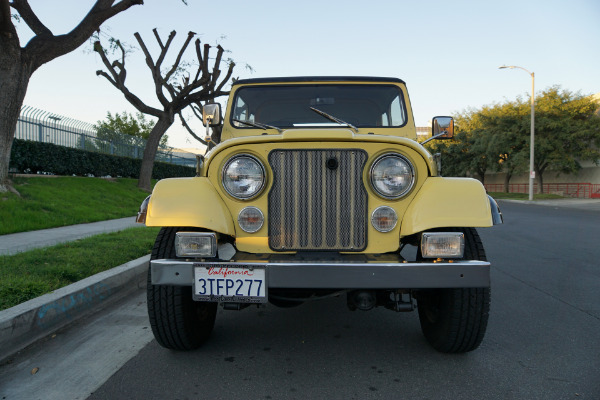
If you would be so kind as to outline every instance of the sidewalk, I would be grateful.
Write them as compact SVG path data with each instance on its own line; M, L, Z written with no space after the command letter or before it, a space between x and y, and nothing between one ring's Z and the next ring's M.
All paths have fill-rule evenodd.
M57 244L76 240L82 238L99 234L118 231L137 226L144 226L135 222L135 217L124 218L85 224L76 225L26 232L4 235L0 235L0 255L9 255L37 248L52 246Z
M557 208L568 208L581 210L594 211L600 211L600 199L591 199L569 198L561 198L563 199L541 200L536 200L532 201L526 200L498 199L499 202L508 202L532 205L536 205L549 206Z
M53 333L59 329L144 287L146 283L146 277L150 256L148 255L92 276L85 279L8 309L0 311L0 362L29 345ZM0 255L13 254L31 249L45 247L99 234L118 231L137 226L144 226L136 223L134 216L112 220L0 236Z

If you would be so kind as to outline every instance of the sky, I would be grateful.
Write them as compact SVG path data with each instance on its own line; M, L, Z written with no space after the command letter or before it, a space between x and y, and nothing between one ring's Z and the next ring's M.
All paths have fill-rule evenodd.
M400 78L406 82L417 126L429 126L432 116L451 115L470 109L530 96L531 76L520 69L497 69L502 65L516 65L535 73L535 93L556 86L586 95L600 92L600 0L410 1L305 0L300 2L265 0L230 0L226 2L189 0L187 7L179 0L146 0L143 6L134 6L103 24L100 30L105 37L115 37L133 47L126 60L128 88L150 105L157 105L151 75L133 35L138 31L156 59L158 52L152 29L157 28L164 41L172 30L178 31L170 53L174 57L190 31L195 32L203 43L220 44L237 63L233 76L240 79L282 76L375 76ZM94 123L105 118L107 113L136 112L120 92L95 73L104 65L89 42L69 54L45 64L32 76L24 104L78 120ZM88 0L30 0L31 7L41 20L55 35L69 32L87 13L95 1ZM202 147L176 122L167 132L172 147ZM16 26L23 47L33 35L23 21ZM188 60L193 61L194 53L190 46ZM194 124L194 129L201 130L201 124Z

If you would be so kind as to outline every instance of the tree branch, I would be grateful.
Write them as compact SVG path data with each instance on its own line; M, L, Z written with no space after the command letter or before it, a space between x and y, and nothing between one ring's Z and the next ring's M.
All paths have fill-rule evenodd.
M194 103L196 104L191 104L190 107L194 115L200 120L202 120L202 116L201 115L203 111L203 107L201 103Z
M107 68L112 75L113 79L115 83L118 81L118 75L115 70L113 66L110 62L106 56L105 52L100 42L96 41L93 46L93 50L99 54L103 63ZM98 76L100 71L96 71Z
M36 70L40 66L53 59L68 53L74 50L86 41L105 21L135 5L143 4L143 0L122 0L115 4L115 0L97 0L86 16L82 20L72 31L66 34L55 36L37 35L26 45L25 50L32 62L32 71ZM19 3L27 0L15 0ZM35 29L42 29L40 25Z
M205 145L208 145L208 143L204 140L197 136L189 126L186 121L184 117L182 116L182 112L180 111L179 110L178 114L181 120L182 124L186 129L190 135L200 142Z
M119 68L120 70L118 74L119 82L124 85L126 77L125 60L125 55L126 53L120 41L117 41L117 45L120 49L122 54L121 61L120 63L116 60L115 60L112 65Z
M204 55L202 59L202 64L203 76L202 74L203 79L208 77L208 63L209 59L210 45L206 44L204 46Z
M215 91L217 93L221 92L222 89L227 82L228 82L232 75L235 64L232 60L229 65L228 71L225 78L222 81Z
M145 56L146 63L150 69L152 74L155 87L155 93L159 101L164 108L168 107L169 103L162 90L163 84L163 80L161 74L160 67L154 63L152 57L139 33L137 31L134 35L140 46ZM168 47L162 48L161 54L158 59L164 58L164 54L168 51ZM175 32L174 31L170 34L174 36ZM170 43L171 38L169 38L168 43Z
M224 53L224 49L219 45L218 44L217 49L218 49L217 56L214 63L212 77L210 86L214 89L215 86L217 82L219 76L221 72L219 68L223 53Z
M128 89L125 85L125 78L126 74L124 68L124 52L123 55L123 64L115 61L112 65L106 56L106 55L99 41L94 43L94 49L100 56L103 63L112 76L112 77L102 70L97 71L96 74L104 77L114 86L123 93L126 99L138 110L143 113L152 115L159 118L165 113L158 109L148 106L139 98L128 90ZM119 74L115 69L115 65L123 68Z
M38 36L53 37L52 33L39 19L35 14L29 5L27 0L13 0L10 4L19 14L32 31Z
M112 85L118 89L120 89L119 86L119 84L109 75L104 71L100 70L97 70L96 73L97 76L102 76L106 78Z
M195 33L190 31L187 38L178 55L170 71L166 74L164 78L165 82L168 82L171 77L173 74L177 69L181 61L181 59L189 43L195 35Z
M156 28L154 28L153 31L155 36L161 47L161 52L158 59L156 63L156 65L160 70L160 68L172 41L177 33L174 31L172 31L169 36L165 45L163 46L159 36Z
M161 49L162 50L163 50L165 46L164 46L160 37L158 34L156 27L155 29L154 27L153 32L155 36L155 40L156 39Z
M0 0L0 35L4 36L10 40L18 39L17 32L15 27L12 21L12 17L10 8L11 6L8 0Z

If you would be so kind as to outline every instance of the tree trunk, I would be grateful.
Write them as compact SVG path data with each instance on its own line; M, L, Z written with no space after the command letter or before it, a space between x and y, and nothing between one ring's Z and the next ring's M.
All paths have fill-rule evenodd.
M505 176L504 183L504 191L505 193L509 193L509 183L512 176L512 173L507 171Z
M537 192L538 194L542 194L544 193L543 188L543 173L545 170L545 168L543 168L543 169L536 166L534 166L534 168L536 175L538 183L538 188Z
M536 173L538 182L538 189L537 193L539 194L543 194L544 193L543 182L543 177L542 173Z
M485 174L486 170L478 169L477 174L481 183L484 184L485 184Z
M19 47L14 48L6 43L1 43L0 50L0 192L5 192L12 189L8 177L11 149L15 134L16 127L30 78L31 74L30 67L31 63L22 61L22 54Z
M138 187L149 192L151 191L151 181L154 162L160 141L167 130L173 123L173 118L166 116L159 118L159 119L151 131L145 147L142 161L138 183Z

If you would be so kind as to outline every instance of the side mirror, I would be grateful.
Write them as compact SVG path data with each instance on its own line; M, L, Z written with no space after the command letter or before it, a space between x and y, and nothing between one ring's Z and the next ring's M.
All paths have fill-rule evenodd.
M448 139L454 137L454 122L452 117L444 116L435 116L432 121L432 137L436 137L436 134L438 139Z
M202 117L204 125L211 126L216 126L220 125L221 121L221 111L220 104L216 103L208 104L203 106L203 110Z

